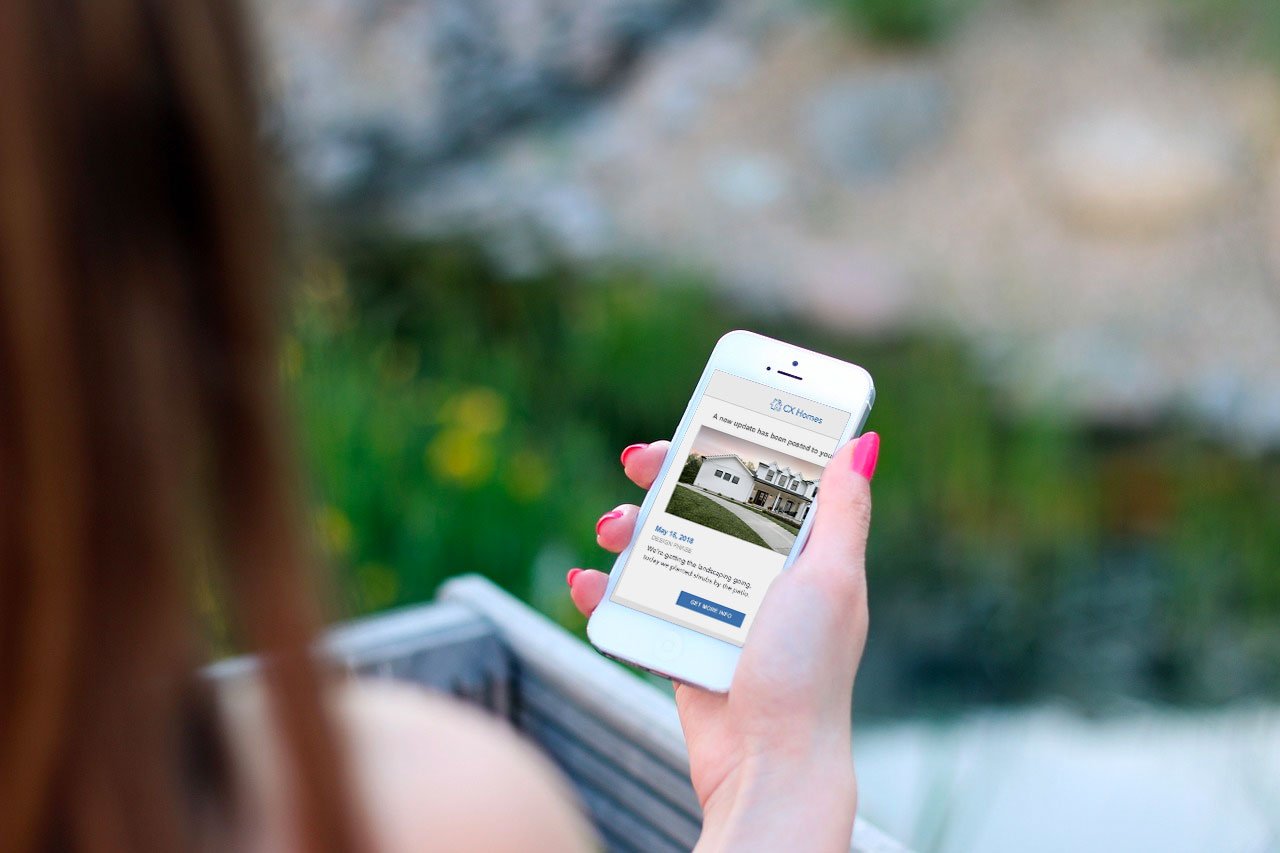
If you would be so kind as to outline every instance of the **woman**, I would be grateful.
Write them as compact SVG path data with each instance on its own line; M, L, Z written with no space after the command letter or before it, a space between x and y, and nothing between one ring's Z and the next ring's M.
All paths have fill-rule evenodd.
M390 686L340 685L306 654L323 612L298 529L294 477L277 380L277 309L251 71L239 10L222 0L11 0L0 8L0 851L582 849L592 844L587 828L551 768L501 726L437 698ZM877 439L868 435L832 460L810 547L767 596L728 697L680 687L677 694L705 815L704 848L842 848L847 844L855 803L848 725L852 682L866 632L863 557ZM216 696L195 674L209 655L211 613L234 643L265 655L260 681ZM623 457L629 477L649 486L666 445L630 447ZM574 603L588 612L603 594L604 575L577 571L570 576ZM630 535L636 510L629 506L599 526L600 544L617 551Z

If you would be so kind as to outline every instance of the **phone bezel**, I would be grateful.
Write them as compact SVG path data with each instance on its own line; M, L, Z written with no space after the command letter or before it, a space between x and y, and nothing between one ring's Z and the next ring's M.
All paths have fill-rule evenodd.
M856 365L751 332L736 329L719 339L691 396L655 482L641 506L636 525L636 533L645 530L660 485L668 475L714 371L719 370L849 412L850 418L836 444L837 449L861 431L874 399L874 385L867 371ZM631 543L616 557L604 597L587 624L588 640L602 653L672 679L724 693L730 688L741 647L612 601L613 591L637 541L634 534ZM789 568L803 548L816 511L809 512L782 570ZM796 371L803 379L779 379L774 372L781 368Z

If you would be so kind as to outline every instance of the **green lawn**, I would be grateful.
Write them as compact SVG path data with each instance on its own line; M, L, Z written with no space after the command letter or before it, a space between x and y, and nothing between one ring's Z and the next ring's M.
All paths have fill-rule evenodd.
M768 544L742 520L724 507L686 487L677 487L667 506L667 512L674 515L755 544L768 548Z

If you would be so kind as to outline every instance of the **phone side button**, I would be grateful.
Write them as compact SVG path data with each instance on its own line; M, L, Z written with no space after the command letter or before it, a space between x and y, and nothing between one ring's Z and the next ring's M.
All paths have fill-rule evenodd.
M657 640L656 647L656 654L663 659L670 659L679 656L683 649L683 641L679 636L673 633L665 633Z

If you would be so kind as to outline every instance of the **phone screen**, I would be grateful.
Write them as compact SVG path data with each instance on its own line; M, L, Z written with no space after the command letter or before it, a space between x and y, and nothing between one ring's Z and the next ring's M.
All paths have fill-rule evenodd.
M848 423L851 413L717 370L711 377L666 478L658 485L654 506L638 532L611 598L614 602L740 646L770 583L781 571L817 495L821 475Z

